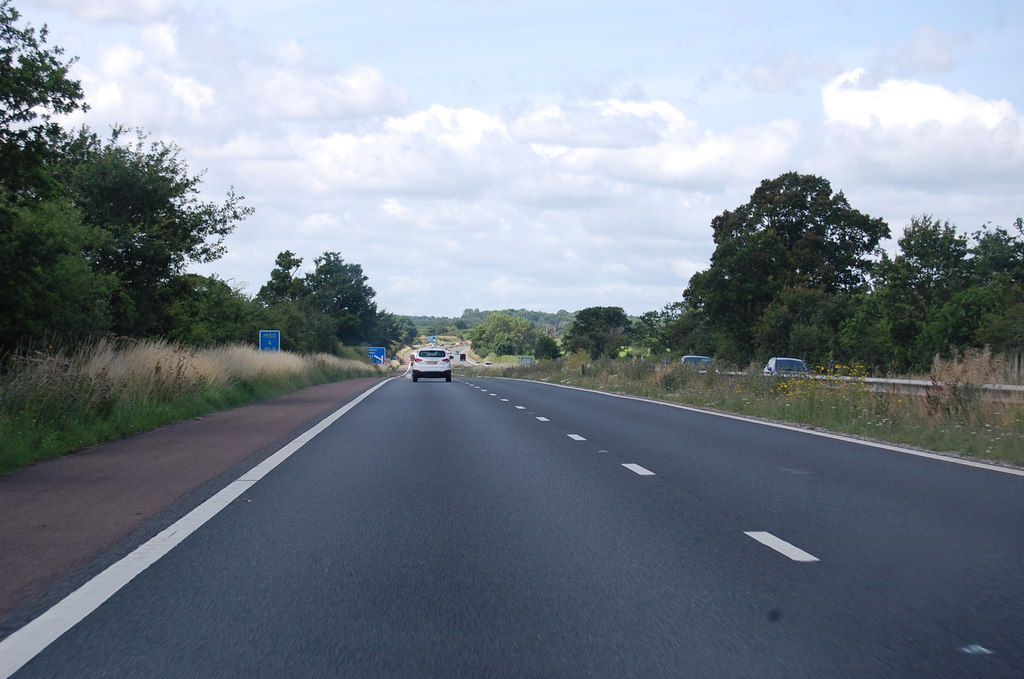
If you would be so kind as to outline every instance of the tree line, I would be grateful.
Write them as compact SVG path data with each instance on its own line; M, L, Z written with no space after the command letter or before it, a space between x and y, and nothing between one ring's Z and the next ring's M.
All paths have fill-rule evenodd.
M149 140L145 132L116 125L105 138L85 127L68 132L58 123L57 116L88 108L79 82L68 77L75 59L65 58L63 48L47 45L47 30L20 25L20 14L8 0L0 0L0 268L0 353L112 334L140 338L156 337L198 345L225 342L255 343L259 329L281 329L283 348L303 352L337 352L342 345L372 345L392 348L416 335L408 320L379 310L360 266L345 262L338 252L326 252L314 260L314 270L300 277L296 270L303 261L290 252L281 253L266 285L252 298L218 277L186 273L190 264L214 262L225 254L224 238L254 212L232 188L219 203L201 199L202 173L191 173L177 145Z
M523 309L485 310L474 308L466 308L459 317L429 316L414 316L408 317L422 335L463 335L465 331L481 324L493 314L499 313L527 320L541 333L551 336L561 336L573 321L576 313L563 310L553 313Z
M926 214L911 218L891 255L880 246L891 234L889 225L852 207L842 192L834 192L827 178L791 172L762 181L746 203L717 216L710 222L715 246L708 268L692 276L680 300L632 319L619 307L593 307L577 311L561 334L560 352L584 351L594 358L640 352L655 356L708 355L739 366L778 355L797 356L817 365L856 364L878 372L926 372L936 356L948 357L965 349L986 347L1010 357L1024 352L1024 219L1017 217L1010 228L985 224L966 236L953 224ZM507 313L493 315L467 333L480 349L500 355L527 352L541 333L535 322L532 335L527 321ZM546 345L544 355L559 355Z
M652 351L706 354L739 364L776 355L800 356L816 364L860 364L876 370L901 372L926 370L935 356L985 346L1010 356L1024 351L1024 220L1018 217L1010 228L986 224L967 237L954 224L925 214L913 218L897 242L898 250L891 255L879 246L891 234L888 225L851 207L842 192L834 193L826 178L792 172L762 182L748 202L711 220L715 247L709 268L692 276L681 300L639 317L633 329L636 340Z

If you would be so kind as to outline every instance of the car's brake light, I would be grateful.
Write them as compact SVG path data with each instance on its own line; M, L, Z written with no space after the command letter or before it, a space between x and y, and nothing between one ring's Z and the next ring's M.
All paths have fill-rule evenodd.
M450 362L450 360L449 358L446 358L442 359L442 362Z
M414 357L414 359L412 359L416 362L422 362L423 360L422 358L418 357Z

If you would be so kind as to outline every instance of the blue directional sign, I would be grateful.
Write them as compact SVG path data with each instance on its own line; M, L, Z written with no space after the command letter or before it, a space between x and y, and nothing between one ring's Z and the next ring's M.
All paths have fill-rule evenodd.
M437 337L435 336L428 336L428 341L435 344L437 343Z
M369 356L375 365L384 365L386 358L386 348L382 347L366 347Z
M259 347L260 351L280 351L281 347L281 331L277 330L259 330Z

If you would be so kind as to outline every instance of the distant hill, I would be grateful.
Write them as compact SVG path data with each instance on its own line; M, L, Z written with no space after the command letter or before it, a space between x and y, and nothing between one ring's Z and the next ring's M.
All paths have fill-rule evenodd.
M556 313L551 313L521 309L491 310L465 309L461 316L456 318L435 316L408 316L421 334L438 334L455 333L467 330L480 324L492 313L502 313L523 318L531 322L536 327L550 334L559 335L563 333L573 321L576 313L560 310Z

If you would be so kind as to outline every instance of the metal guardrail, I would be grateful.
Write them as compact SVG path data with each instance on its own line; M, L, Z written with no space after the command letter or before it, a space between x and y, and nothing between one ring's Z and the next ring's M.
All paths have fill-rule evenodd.
M818 375L809 375L812 379L833 382L839 381L868 384L875 391L889 391L894 393L915 394L926 394L943 390L946 385L928 380L918 380L898 378L882 378ZM984 384L977 386L983 396L992 400L999 398L1009 403L1024 403L1024 385L988 384ZM722 372L723 375L742 376L749 374L742 372Z
M924 394L945 389L945 384L926 380L920 380L889 378L872 378L814 375L813 378L821 380L859 382L869 384L873 390L912 394ZM1024 402L1024 386L1018 385L990 384L982 384L977 386L984 396L991 398L1004 397L1009 403Z

